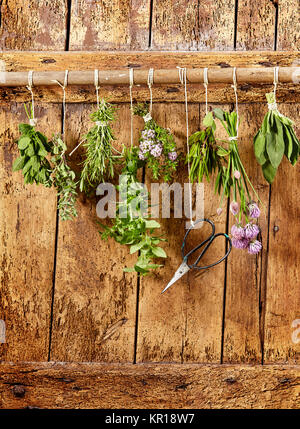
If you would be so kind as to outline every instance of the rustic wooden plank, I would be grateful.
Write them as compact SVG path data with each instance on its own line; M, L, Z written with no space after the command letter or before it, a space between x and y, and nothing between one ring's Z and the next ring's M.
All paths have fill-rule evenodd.
M174 1L170 0L153 0L153 7L152 32L152 48L163 50L197 50L201 51L208 50L228 50L233 49L234 21L235 0L231 0L224 2L224 0L199 2L198 0L187 1L187 0Z
M136 275L123 273L123 266L133 266L134 256L130 256L128 247L122 246L110 239L106 242L102 241L98 232L100 228L96 222L96 198L86 199L81 195L77 203L78 217L72 221L60 222L59 226L53 324L53 334L51 349L51 359L61 361L97 361L132 362L134 357L135 318L136 310ZM68 106L66 121L66 139L69 152L73 149L92 124L88 116L97 106L86 104L78 106L74 105ZM120 149L122 144L130 144L130 116L128 104L118 108L118 121L114 124L115 135L118 139L115 146ZM80 164L84 158L85 148L81 147L73 154L70 165L76 170L80 171ZM135 141L137 138L137 130L135 130Z
M70 45L70 50L121 50L148 49L149 39L150 2L146 0L135 0L131 1L113 0L106 0L102 1L81 1L73 2L71 10Z
M264 272L267 252L268 218L269 187L263 176L254 156L253 149L253 137L262 121L267 108L257 104L240 104L239 111L241 122L239 129L240 136L239 143L239 149L242 161L253 184L265 206L265 214L262 214L259 220L263 243L263 251L259 256L249 255L247 251L233 248L228 261L225 316L223 361L232 363L243 362L260 362L262 358L261 351L261 343L260 326L262 322L261 296L264 285L264 278L261 272ZM229 214L229 229L235 222L234 216Z
M300 326L294 321L300 318L299 271L296 266L299 259L299 243L300 233L298 223L300 214L299 205L299 164L293 167L284 159L278 170L276 177L272 186L270 212L270 229L268 263L266 311L265 322L265 362L287 362L291 363L300 362L299 338L295 329ZM300 130L298 120L300 112L300 105L295 105L284 104L279 106L281 112L296 121L296 132L299 138Z
M282 50L288 50L293 49L299 52L300 44L300 4L298 0L278 0L278 32L277 49ZM297 63L299 66L299 57Z
M184 227L186 219L174 219L171 211L171 219L159 219L161 226L161 233L165 235L169 242L163 245L168 256L163 268L149 276L140 279L139 311L137 351L137 361L167 361L182 362L182 349L185 335L186 279L180 280L170 291L159 295L182 261L180 248L185 231ZM154 104L152 116L161 126L171 129L179 149L186 153L185 146L185 117L184 104L158 105ZM197 131L199 124L199 107L190 105L190 126L191 132ZM179 184L187 181L185 167L179 169L175 179ZM146 170L146 183L150 185L151 181L151 173ZM161 309L157 312L158 304Z
M7 50L9 49L14 50L64 50L66 37L66 26L67 2L64 0L53 0L50 2L47 0L7 0L1 3L0 49ZM14 54L19 56L21 60L22 56L19 52Z
M289 366L271 365L266 366L173 364L169 365L151 365L71 363L25 363L21 364L0 364L0 407L8 409L34 407L52 409L100 408L119 409L209 409L213 408L224 409L299 409L299 394L300 372L299 366Z
M258 8L251 0L243 0L238 2L237 33L236 49L245 50L270 50L274 49L275 20L276 8L274 2L267 0L260 0Z
M200 362L219 363L221 359L223 304L225 268L225 262L219 265L208 270L198 272L195 270L189 273L187 279L187 284L184 285L185 293L185 334L183 348L183 362ZM204 215L215 223L216 228L216 232L226 232L226 202L224 205L222 214L218 217L216 213L219 202L219 198L214 192L214 179L209 183L204 179ZM207 265L215 261L223 256L225 251L224 239L221 238L212 245L209 252L203 258L201 264ZM193 248L207 237L210 232L210 226L204 225L201 229L194 231L191 237L189 248ZM205 115L205 104L200 106L200 117L199 126L202 126L202 121ZM218 136L225 138L225 134L219 126L218 129ZM211 110L216 106L210 105ZM178 257L178 264L181 262ZM217 106L226 108L227 106Z
M19 154L15 140L19 137L18 123L28 121L23 106L13 103L9 105L2 105L0 115L0 137L1 141L0 170L0 214L1 273L0 318L6 322L6 342L0 345L0 360L8 360L12 361L23 360L47 360L48 350L52 283L56 214L56 193L54 189L49 189L42 186L30 185L24 186L22 172L12 173L12 162ZM58 131L60 126L60 117L61 111L59 106L46 107L39 106L35 108L38 121L38 129L51 137L49 130Z
M291 66L295 60L299 57L297 50L284 52L263 51L225 52L164 52L156 51L140 52L130 51L124 52L120 51L80 52L30 52L26 51L22 52L22 57L19 53L12 51L0 53L1 65L1 70L12 71L24 71L32 69L38 71L47 70L51 71L58 70L93 70L97 68L104 70L125 68L123 69L127 71L129 67L140 68L175 68L176 66L187 67L225 67L234 66L238 67L247 66L260 66L271 67L276 65L281 66Z

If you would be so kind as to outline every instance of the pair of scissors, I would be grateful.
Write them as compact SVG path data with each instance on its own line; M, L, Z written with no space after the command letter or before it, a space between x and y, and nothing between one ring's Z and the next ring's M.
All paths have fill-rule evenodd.
M215 234L215 225L211 220L207 219L199 219L189 228L184 237L182 247L181 245L181 250L183 261L168 284L161 293L163 293L178 280L191 269L201 270L210 268L220 263L228 257L231 251L232 247L231 240L227 234L223 233L219 233ZM217 261L209 265L203 266L198 266L198 264L208 249L215 239L220 236L224 236L226 240L229 245L227 251L223 257ZM210 224L212 229L210 236L194 248L185 254L185 247L187 238L189 234L194 227L198 222L206 222ZM189 263L189 259L192 254L202 247L204 247L200 254L196 259L194 263Z

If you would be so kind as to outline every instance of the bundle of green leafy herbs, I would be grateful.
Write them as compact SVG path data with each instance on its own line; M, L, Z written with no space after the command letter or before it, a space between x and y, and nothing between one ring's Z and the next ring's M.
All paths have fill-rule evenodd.
M250 187L257 199L261 202L257 193L248 176L239 154L237 132L237 113L233 111L231 113L224 111L220 108L216 108L213 112L215 117L221 122L229 137L228 141L223 140L227 147L219 146L217 152L218 157L222 157L224 159L224 163L218 172L215 184L215 189L221 197L220 208L224 197L230 198L233 193L233 202L238 208L238 213L239 223L241 219L243 213L248 221L248 204L253 201L249 189ZM240 200L240 204L238 204L238 200Z
M215 135L216 125L214 121L212 112L209 112L205 117L203 121L204 129L196 132L189 137L189 143L190 147L189 152L186 157L186 163L190 162L190 171L189 178L192 183L196 181L201 182L203 181L203 177L204 175L209 183L210 177L216 170L221 171L222 169L222 159L218 154L218 146L216 142Z
M75 174L66 163L65 153L67 149L66 144L59 135L55 135L52 140L53 148L52 152L53 156L51 159L53 166L52 174L53 184L57 189L58 197L58 203L59 215L62 220L69 220L73 217L77 217L77 211L75 207L77 195L77 184L75 180Z
M279 112L276 105L274 93L272 92L266 94L269 107L269 111L265 116L261 127L254 138L254 151L257 161L262 167L263 174L265 178L269 183L273 182L278 168L284 155L285 155L292 165L295 165L298 159L299 155L300 144L293 128L293 121Z
M154 235L155 231L160 228L160 224L156 221L149 218L145 204L145 200L144 189L138 181L137 177L137 173L142 164L138 157L138 148L134 147L129 149L124 149L125 166L122 171L121 181L118 190L121 196L121 200L118 205L116 216L111 227L106 225L100 224L104 230L101 234L102 239L106 240L110 236L118 243L130 246L130 253L133 254L139 252L135 266L128 268L124 268L124 272L136 272L142 275L149 274L152 270L163 266L152 262L154 258L166 258L167 256L164 250L158 246L161 241L167 241L160 236Z
M133 110L134 115L144 117L145 125L139 141L139 159L143 161L152 172L153 178L157 180L162 176L165 182L171 180L173 174L177 168L179 159L174 138L170 131L158 125L151 116L149 111L149 107L147 103L138 103Z
M99 109L90 115L91 119L95 124L84 137L86 150L86 158L83 163L83 167L79 184L80 190L88 194L94 188L101 182L104 182L106 178L114 176L114 164L116 160L116 157L113 152L114 149L112 145L114 138L110 124L115 118L115 107L108 103L103 99L99 105Z
M52 151L51 143L47 139L45 135L35 129L35 126L24 123L18 124L21 135L18 141L18 148L20 152L20 157L15 160L13 164L13 171L17 171L22 169L25 184L40 183L47 187L51 187L52 183L51 174L51 167L47 158L48 154ZM33 116L32 107L30 107L30 114L25 104L25 110L29 119L33 120Z

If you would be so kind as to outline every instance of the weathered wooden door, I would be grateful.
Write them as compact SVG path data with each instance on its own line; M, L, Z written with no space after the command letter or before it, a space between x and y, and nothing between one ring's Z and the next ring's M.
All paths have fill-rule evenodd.
M239 87L241 126L241 154L267 209L261 224L264 249L258 258L233 252L228 262L198 276L193 273L167 294L160 296L161 289L172 276L181 260L180 247L184 231L182 219L162 220L163 230L168 236L168 260L164 269L149 277L140 278L133 274L124 274L122 268L132 260L127 250L111 241L101 242L95 222L95 201L80 197L78 204L79 217L75 221L61 222L56 215L56 191L34 186L24 186L21 174L11 172L12 163L17 154L18 123L26 119L22 101L29 98L25 88L0 88L0 215L1 277L0 318L5 324L5 341L0 342L0 407L26 407L157 407L164 408L261 407L274 408L299 406L299 384L300 342L297 333L300 323L299 264L299 166L292 168L286 161L281 165L272 188L267 185L253 156L252 139L265 114L264 89L245 85ZM259 1L209 0L130 0L3 0L0 4L1 70L46 70L83 69L80 51L100 51L83 65L87 68L160 67L164 60L193 67L192 56L167 57L167 51L213 51L202 65L224 67L245 64L266 66L299 64L300 28L300 0ZM36 103L39 128L49 136L64 126L69 152L88 128L89 114L95 106L93 88L68 89L66 122L62 121L61 88L35 88ZM164 126L171 128L179 145L185 149L185 118L182 87L155 88L153 116ZM115 131L119 143L130 143L130 117L127 88L103 89L103 95L116 103L119 107ZM277 89L281 112L294 119L299 137L299 93L296 86L282 86ZM198 129L204 116L203 89L194 88L189 109L191 132ZM216 103L233 110L233 94L230 85L224 89L210 88L211 107ZM205 215L213 218L216 208L212 184L205 184ZM166 51L166 59L159 57L154 64L134 51ZM231 226L226 212L216 220L218 230L222 231ZM148 97L147 88L134 88L134 97L137 101ZM72 159L73 167L77 169L84 152L81 148ZM239 52L250 51L247 58L223 53L235 50ZM135 142L143 123L135 119ZM186 182L186 172L183 167L176 180ZM70 51L68 58L55 51ZM102 51L114 51L108 56Z

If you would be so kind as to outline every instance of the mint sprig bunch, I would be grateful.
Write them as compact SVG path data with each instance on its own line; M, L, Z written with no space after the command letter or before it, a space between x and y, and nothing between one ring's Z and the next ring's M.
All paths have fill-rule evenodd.
M35 129L35 126L24 123L18 124L21 135L18 141L18 148L21 155L14 161L12 169L14 171L22 170L25 184L42 184L47 187L51 187L52 183L51 174L51 167L49 162L47 159L48 154L53 150L50 142L48 142L47 137ZM26 113L29 119L33 120L32 107L31 109L31 113L28 112L26 105L24 104Z
M162 176L165 182L171 180L173 174L177 168L179 159L175 141L173 136L170 131L158 125L151 116L149 112L149 108L147 104L139 103L134 107L133 112L135 115L143 117L145 121L145 124L139 142L139 159L143 161L152 172L153 178L157 180Z
M122 201L118 205L116 217L110 227L100 224L104 230L101 234L102 239L106 240L110 237L120 244L130 246L130 253L133 254L139 252L135 266L128 268L124 268L124 272L136 272L142 275L149 274L151 270L161 267L162 265L154 263L152 259L159 258L167 258L165 251L159 246L159 242L166 241L160 236L155 235L155 231L160 228L160 224L156 220L151 220L145 211L143 188L138 182L137 177L137 170L142 166L137 154L138 148L134 147L128 150L124 149L125 165L122 171L122 179L120 184L118 190L122 197Z
M277 170L281 162L284 154L294 167L299 157L300 144L293 128L293 121L279 112L276 105L274 93L272 92L266 94L268 104L271 108L265 116L261 127L254 138L254 151L257 161L261 165L263 174L268 183L273 183Z

